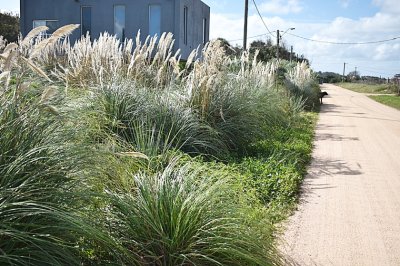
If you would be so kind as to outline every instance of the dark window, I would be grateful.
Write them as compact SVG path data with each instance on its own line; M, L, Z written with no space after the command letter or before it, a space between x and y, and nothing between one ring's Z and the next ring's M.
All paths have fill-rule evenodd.
M91 37L91 30L92 16L92 12L91 7L87 6L82 6L81 9L81 34L86 36L88 33Z
M184 37L183 35L184 39L184 44L188 45L188 7L185 6L184 8L183 21Z

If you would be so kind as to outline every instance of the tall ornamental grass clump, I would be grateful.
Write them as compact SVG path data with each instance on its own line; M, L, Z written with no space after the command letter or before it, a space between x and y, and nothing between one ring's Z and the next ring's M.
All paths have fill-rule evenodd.
M178 166L173 162L162 171L154 174L138 173L133 176L135 183L131 193L123 194L111 194L114 213L118 222L112 230L141 265L275 265L279 263L272 241L264 236L268 234L268 226L259 227L249 222L246 214L251 210L235 199L240 190L234 187L232 179L226 176L215 175L203 168L194 168L189 164Z
M106 33L100 35L99 38L92 42L90 36L83 37L73 45L66 42L59 47L63 56L59 60L54 72L58 77L70 86L86 87L96 85L104 86L113 82L117 77L129 81L137 87L148 87L160 89L167 87L182 75L186 71L179 68L180 57L179 52L173 53L174 40L171 33L167 34L165 33L160 36L148 37L142 42L140 32L139 32L135 40L128 40L122 41L115 37ZM41 61L44 65L48 64L48 59L42 56Z
M15 265L282 265L273 243L271 219L263 203L291 199L299 178L295 172L280 166L281 156L275 162L254 164L244 159L258 142L269 138L277 128L288 128L293 118L303 110L307 87L312 78L305 66L291 72L286 76L293 86L291 93L275 87L277 65L273 63L262 64L245 52L239 59L226 57L219 41L209 43L201 50L194 50L183 66L179 52L173 52L174 41L171 33L151 38L119 41L115 36L104 34L92 42L87 35L71 46L66 36L78 25L69 25L59 29L47 40L40 36L46 27L36 28L19 42L0 46L0 264ZM224 167L222 161L232 163L230 167ZM286 174L282 183L281 173Z
M228 150L242 152L248 144L263 135L263 126L275 123L277 119L273 119L282 116L282 110L277 107L279 100L276 93L273 89L275 64L261 64L255 59L251 61L248 54L244 53L240 59L232 59L225 56L224 50L219 41L208 43L201 53L202 60L194 61L193 68L183 80L184 91L187 96L188 104L201 120L208 124L217 131Z
M179 67L179 53L172 54L173 40L171 34L163 34L159 40L155 37L146 39L142 44L138 35L134 49L132 41L126 40L123 44L113 36L103 35L93 43L83 38L72 47L68 48L66 64L62 61L55 73L70 86L94 86L88 88L97 95L103 112L111 124L107 128L145 153L154 154L156 146L160 153L172 149L177 149L194 154L207 154L220 158L232 151L243 152L249 143L263 135L263 127L279 123L286 118L286 109L280 106L284 101L279 93L273 89L275 67L273 63L265 64L249 59L249 54L245 54L240 58L232 59L225 56L219 41L209 43L203 50L192 52L183 68ZM153 151L143 146L152 146Z
M180 150L192 154L216 154L223 148L223 144L219 139L217 133L211 127L199 120L195 113L181 100L179 95L174 95L172 91L155 93L148 89L136 88L129 84L121 83L118 85L113 85L97 89L93 100L97 109L98 114L105 118L102 126L104 131L108 134L112 134L130 144L136 151L140 151L148 156L155 156L164 154L171 150Z
M5 48L6 44L6 41L3 36L0 36L0 51L1 51Z
M82 176L82 164L88 154L78 148L74 151L68 149L68 144L62 143L69 140L59 135L60 125L54 119L43 117L33 102L25 102L20 99L16 102L4 97L0 101L0 251L0 265L79 265L82 256L81 251L77 247L82 239L96 239L99 233L90 226L74 207L78 207L84 199L79 197L78 187L86 185L84 180L79 178Z
M308 109L313 109L319 106L319 93L320 91L319 86L312 71L306 62L302 62L292 66L287 64L288 71L286 75L285 83L289 93L297 98L301 98L305 103L305 107Z

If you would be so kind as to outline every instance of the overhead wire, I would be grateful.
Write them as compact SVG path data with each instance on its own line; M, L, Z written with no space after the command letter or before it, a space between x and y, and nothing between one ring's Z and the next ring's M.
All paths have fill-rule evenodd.
M393 69L381 68L376 68L368 66L368 67L361 66L362 68L376 71L381 71L381 70L385 71L392 72L398 71L398 68L397 70ZM360 66L360 63L354 64L356 63L346 63L353 66Z
M373 41L359 42L336 42L332 41L322 40L313 39L302 36L288 32L287 33L287 34L292 36L298 38L309 41L314 42L330 44L341 45L362 45L375 44L388 42L400 39L400 36L398 36L391 38L380 40ZM256 35L247 38L251 39L268 35L268 34L274 37L275 37L274 33L270 30L265 21L261 13L255 0L252 0L252 1L257 12L264 26L268 33ZM230 40L227 42L232 42L241 41L244 39L242 38L243 39Z
M266 23L263 18L255 0L252 0L253 3L260 18L264 25L264 26L267 30L270 35L275 36L269 29Z
M248 37L247 39L251 39L260 37L267 36L268 34L274 37L275 37L274 33L271 32L264 19L263 18L255 0L252 0L253 3L260 18L264 26L268 33L256 35ZM242 37L241 39L229 40L228 41L228 42L232 42L241 41L244 39Z
M359 42L338 42L322 40L313 39L301 36L291 33L288 32L287 34L295 37L303 39L309 41L323 43L329 44L344 45L359 45L374 44L387 42L392 41L399 39L400 39L400 36L395 37L387 39L373 41Z
M362 45L375 44L388 42L393 41L400 39L400 36L395 37L386 39L373 41L359 42L337 42L322 40L313 39L305 37L291 33L287 32L286 34L290 35L297 38L303 39L309 41L321 43L331 44L338 45ZM264 36L268 35L266 32L265 34L261 34L248 37L248 39L250 39ZM229 40L229 42L231 42L240 41L244 39L238 39L234 40Z
M248 37L248 39L254 39L252 38L262 37L267 35L269 34L261 34L257 35ZM241 41L244 39L242 38L243 39L229 40L228 41L228 42L232 42Z
M391 75L393 75L388 73L389 72L395 72L394 70L382 69L376 69L368 67L360 66L359 64L347 63L345 64L352 66L357 67L358 70L362 70L366 72L378 74L390 76ZM382 72L383 71L385 72Z
M309 41L314 42L329 44L340 45L363 45L376 44L389 42L394 41L398 39L400 39L400 36L398 36L391 38L379 40L360 42L339 42L323 40L313 39L302 36L288 32L287 34L292 36L298 38ZM248 39L251 39L264 36L270 35L274 37L275 37L274 32L273 34L267 25L261 13L255 0L252 0L252 1L257 12L264 26L268 33L256 35L248 37ZM362 67L359 68L363 69L368 72L374 73L387 74L387 73L371 71L366 68ZM231 40L227 42L230 42L241 41L244 39L237 39L235 40Z

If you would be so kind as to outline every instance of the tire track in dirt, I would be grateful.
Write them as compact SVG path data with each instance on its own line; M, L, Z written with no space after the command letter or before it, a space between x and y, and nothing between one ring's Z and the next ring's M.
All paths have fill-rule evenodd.
M363 95L331 85L324 85L322 89L329 93L329 98L325 97L316 131L315 147L312 162L302 188L302 195L298 209L286 224L286 230L280 242L280 251L295 265L400 265L400 111L380 104Z

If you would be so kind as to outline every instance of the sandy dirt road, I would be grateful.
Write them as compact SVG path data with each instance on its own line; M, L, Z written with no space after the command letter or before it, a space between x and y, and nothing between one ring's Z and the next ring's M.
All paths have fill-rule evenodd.
M329 98L325 98L316 132L315 148L311 165L303 186L301 200L298 209L288 222L280 246L281 252L295 265L338 265L342 266L371 265L400 265L400 111L380 104L361 94L356 93L331 85L323 85L322 90L329 92Z

